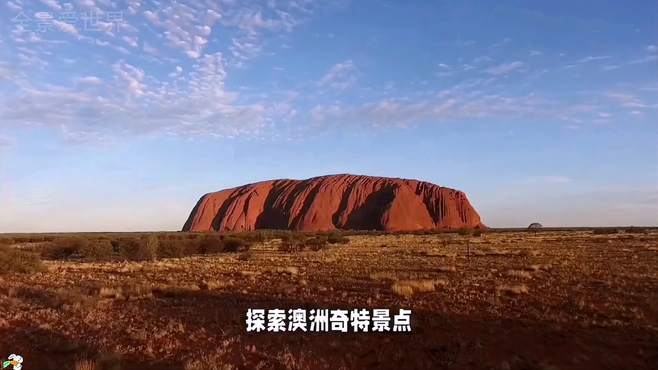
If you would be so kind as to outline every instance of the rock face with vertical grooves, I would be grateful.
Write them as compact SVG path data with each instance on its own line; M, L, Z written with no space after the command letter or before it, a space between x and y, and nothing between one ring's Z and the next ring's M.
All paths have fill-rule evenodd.
M463 192L422 181L392 178L350 175L331 175L301 180L280 179L249 184L204 195L197 203L184 226L182 231L245 231L259 229L285 229L303 231L329 231L338 229L359 230L407 231L466 228L485 228L479 217Z

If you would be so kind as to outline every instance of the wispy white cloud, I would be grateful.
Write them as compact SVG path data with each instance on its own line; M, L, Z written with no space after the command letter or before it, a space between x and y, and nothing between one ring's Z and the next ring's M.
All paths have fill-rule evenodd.
M257 34L264 30L269 31L275 31L280 30L291 31L296 24L295 18L290 15L290 13L280 10L278 11L277 18L265 18L260 9L243 9L222 22L225 24L236 26L249 34Z
M233 57L235 58L234 65L239 66L243 66L245 62L255 57L260 54L263 49L263 45L260 39L251 34L244 36L240 37L236 37L231 40L232 45L229 48Z
M616 65L612 64L610 65L606 65L601 67L601 70L604 71L610 71L615 70L620 68L620 65Z
M606 60L611 58L611 56L587 56L585 57L580 59L575 62L575 63L580 64L596 61Z
M143 82L146 73L140 68L121 61L116 63L112 66L116 79L125 84L125 88L134 95L137 96L145 94L146 87Z
M0 120L10 125L37 125L57 128L70 140L89 140L120 134L155 132L166 135L219 136L230 137L241 135L261 136L273 120L294 115L294 107L271 99L266 102L242 102L239 94L225 88L226 63L220 52L199 57L187 74L180 66L174 70L176 74L184 77L174 84L158 80L141 69L122 60L111 66L115 77L102 91L50 85L24 87L19 95L7 97L7 104L0 105ZM96 84L100 80L93 76L79 78L78 83Z
M327 67L325 73L295 87L300 98L280 98L273 90L255 92L248 86L226 87L229 74L249 71L235 71L235 67L248 67L254 58L269 56L295 44L290 35L314 13L317 3L305 0L254 2L225 1L217 3L180 0L158 4L131 0L126 3L126 24L100 24L99 32L90 34L80 26L61 22L52 33L34 33L16 26L5 38L12 51L12 62L24 69L47 71L61 63L75 64L75 58L52 58L62 48L78 42L89 50L89 62L103 64L106 70L84 70L93 76L68 76L66 85L46 85L24 77L19 87L19 79L7 70L9 64L0 64L0 79L16 87L4 95L0 107L0 120L14 124L36 124L58 127L70 137L93 137L106 131L157 132L175 135L186 134L234 135L239 132L262 133L279 123L303 126L307 118L317 124L359 123L376 126L406 126L463 119L487 119L501 117L508 119L549 118L579 125L622 117L621 113L642 116L657 105L639 93L633 96L591 94L601 100L580 98L576 101L561 100L541 92L541 56L550 51L520 50L526 59L501 59L500 50L492 50L512 42L506 38L493 45L470 42L469 55L450 58L442 54L435 64L434 75L448 78L438 81L423 75L411 83L418 90L410 94L406 81L381 81L381 89L356 82L370 72L351 58ZM81 0L75 2L77 7L107 11L117 7L108 0ZM611 58L593 54L571 63L587 63ZM655 58L655 45L641 46L644 58ZM607 62L597 66L597 70L609 71L624 65ZM519 77L519 90L507 89L518 80L505 77L513 74ZM53 1L52 6L66 8L68 3ZM76 41L61 36L63 31L76 36ZM286 65L281 76L295 73ZM12 0L11 4L23 7L22 1ZM443 91L432 87L439 82Z
M123 42L124 41L130 46L134 48L137 48L139 45L138 40L139 40L137 36L126 36L128 35L122 37Z
M222 16L219 14L219 5L208 3L208 7L204 4L192 2L187 3L179 2L172 2L166 6L156 9L144 10L143 15L153 26L162 30L165 38L172 47L179 49L192 59L200 58L207 44L209 35L212 33L212 29Z
M647 55L647 56L635 59L629 62L629 64L640 64L649 63L653 62L658 61L658 55Z
M23 9L21 2L17 1L7 1L6 4L7 8L12 11L18 13L22 11Z
M42 3L55 10L59 10L58 11L63 9L61 5L55 0L41 0Z
M521 70L525 67L525 63L518 61L513 61L515 62L504 63L487 69L486 72L492 75L500 76L509 74L513 72Z
M79 84L92 85L100 85L104 82L99 77L93 76L85 76L83 77L77 78L76 77L75 82Z
M654 109L658 108L658 104L651 104L647 103L642 99L634 94L629 93L617 92L607 92L602 95L614 101L622 107L626 108L630 108L635 110L640 109Z
M353 86L356 81L358 70L355 64L352 60L349 60L335 64L331 67L323 77L319 80L318 85L321 87L329 87L337 89L344 89Z
M395 126L404 127L431 123L438 124L461 119L483 119L497 117L512 117L555 116L556 113L551 111L551 103L531 94L519 96L506 96L486 93L477 89L467 88L462 84L447 90L440 91L425 99L388 98L358 105L338 104L323 104L317 105L310 110L309 119L317 125L356 124L375 126Z
M250 3L229 1L220 4L211 2L205 3L193 1L178 1L169 3L165 6L143 10L143 15L153 27L160 29L171 47L181 50L188 58L196 59L202 56L213 34L213 30L219 27L236 30L235 35L231 37L231 55L235 60L231 63L240 66L247 60L258 55L262 49L263 35L268 33L289 32L302 22L310 8L305 2L292 1L274 2L267 3L271 11L266 15L261 6Z
M573 179L567 176L559 175L543 175L539 176L529 176L524 179L524 182L530 184L565 184L572 183Z
M491 45L491 48L495 49L498 48L502 47L511 43L512 39L507 37Z
M55 20L52 20L53 25L59 29L61 31L68 33L72 35L79 36L79 33L75 26L69 23L68 23L54 19Z
M230 68L243 66L263 52L269 37L290 32L312 15L317 3L306 0L269 1L265 3L226 1L220 3L179 0L160 4L130 0L123 5L122 21L116 22L97 21L93 31L81 28L82 20L68 23L56 18L51 21L52 31L39 33L15 23L9 35L14 58L18 68L49 72L55 63L52 56L57 54L56 45L71 51L74 44L62 34L72 34L85 50L88 63L103 63L105 71L97 71L92 75L68 78L68 84L46 84L10 70L0 62L0 79L11 86L0 103L0 122L14 126L37 125L57 128L69 138L97 138L113 132L156 132L173 135L235 136L241 133L262 134L265 127L292 119L299 111L288 98L242 93L226 88L225 83ZM102 15L114 10L121 9L121 5L108 0L77 0L70 3L57 0L44 0L37 4L31 4L34 12L44 8L60 11L75 9L93 10ZM337 88L352 83L353 63L349 61L324 80L325 85ZM230 45L218 45L222 51L208 52L209 44L220 27L222 36L229 35ZM6 5L10 11L23 10L23 0L12 0ZM155 71L145 60L162 66ZM0 47L4 48L5 37L0 37ZM110 53L115 62L107 62ZM77 59L67 58L74 65ZM105 76L108 64L110 76Z

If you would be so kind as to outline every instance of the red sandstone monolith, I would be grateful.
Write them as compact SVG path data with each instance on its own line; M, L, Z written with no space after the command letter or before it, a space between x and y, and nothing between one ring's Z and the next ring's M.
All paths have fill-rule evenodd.
M407 231L468 228L485 228L479 217L463 192L422 181L393 178L349 175L332 175L300 180L274 180L245 185L204 195L197 203L184 226L182 231L245 231L259 229L285 229L303 231L329 231L338 229L359 230Z

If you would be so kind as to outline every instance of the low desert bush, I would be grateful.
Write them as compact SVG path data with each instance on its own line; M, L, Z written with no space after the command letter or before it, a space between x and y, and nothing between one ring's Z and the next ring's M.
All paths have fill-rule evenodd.
M247 251L240 253L237 258L238 260L243 261L247 261L252 259L253 257L253 253L250 251Z
M302 233L296 232L285 231L281 231L273 234L274 238L282 239L281 240L282 242L286 242L301 241L305 239L306 239L306 235Z
M298 252L306 250L319 251L325 249L328 245L328 241L327 237L318 235L318 236L311 237L304 240L294 238L287 240L283 240L277 249L280 251L292 253L293 252Z
M472 234L472 230L467 228L462 228L458 229L457 233L462 236L468 236Z
M79 258L81 251L89 246L89 240L82 237L64 237L62 238L58 238L54 240L48 245L42 248L42 257L48 259L53 259L57 260L75 258Z
M349 239L342 235L338 233L333 233L327 236L327 242L330 244L345 244L349 243Z
M223 250L221 251L228 252L245 252L250 248L251 244L245 240L239 238L233 237L228 237L223 239Z
M251 242L235 236L213 235L207 235L199 241L198 253L205 254L213 254L225 252L246 252L251 246Z
M195 247L192 253L188 253L188 245L196 244L196 240L169 238L165 239L167 240L159 240L157 254L159 258L180 258L190 254L195 254L197 251Z
M251 240L259 240L260 234L255 233L246 238L213 234L191 234L187 235L165 234L154 234L138 236L128 236L110 239L106 237L61 237L56 239L44 246L35 247L41 254L43 258L56 260L69 259L75 259L87 261L151 261L160 258L179 258L199 254L210 254L226 252L244 252L250 249Z
M19 250L4 246L0 246L0 274L5 273L32 273L41 271L43 267L39 255L36 253Z
M41 235L37 236L36 235L33 235L29 236L18 236L14 238L14 242L17 243L35 243L51 241L52 237L45 236Z
M153 260L157 259L158 255L157 254L159 246L159 239L154 235L150 235L152 236L147 237L145 241L143 241L142 246L138 251L137 260Z
M285 240L281 242L281 243L278 247L278 251L286 252L290 253L297 252L304 250L304 244L296 240Z
M593 232L594 235L598 235L617 234L619 231L617 229L611 228L602 228L600 229L594 229Z
M199 245L199 253L204 254L211 254L220 253L224 251L224 245L223 236L215 235L207 235L202 239L200 240Z
M249 231L233 235L236 239L237 238L241 239L247 243L251 244L252 243L262 243L271 238L266 231Z
M0 238L0 245L10 245L14 244L14 239L12 238Z
M158 244L158 239L153 234L147 238L130 237L118 239L112 243L118 259L122 260L137 261L142 261L153 260L157 258Z
M87 245L80 250L78 252L84 260L89 261L110 261L114 259L114 249L112 244L109 240L105 239L100 239L98 240L90 241Z
M320 236L315 236L317 237L310 238L304 241L305 250L306 249L308 249L314 251L318 251L323 249L327 246L327 242L328 242L327 238Z

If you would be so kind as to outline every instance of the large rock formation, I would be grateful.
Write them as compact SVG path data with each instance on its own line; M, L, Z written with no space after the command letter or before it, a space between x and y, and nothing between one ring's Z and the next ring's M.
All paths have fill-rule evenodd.
M241 231L259 229L286 229L306 231L328 231L338 229L401 231L484 227L477 212L473 208L463 192L416 180L348 175L331 175L302 180L274 180L255 183L204 195L197 203L184 226L182 231Z

